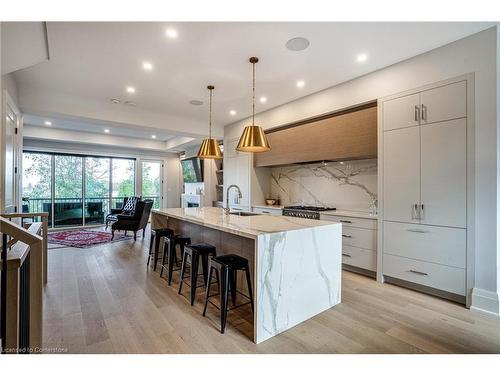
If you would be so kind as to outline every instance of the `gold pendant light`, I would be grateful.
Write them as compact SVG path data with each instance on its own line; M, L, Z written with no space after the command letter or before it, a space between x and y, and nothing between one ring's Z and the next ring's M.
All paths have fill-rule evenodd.
M248 60L252 63L253 71L252 106L252 125L245 127L238 144L236 150L244 152L251 152L255 153L260 152L265 152L270 150L270 147L264 132L260 126L256 126L254 121L255 119L255 64L259 61L257 57L252 57Z
M210 90L210 102L209 107L210 105L209 114L209 138L204 139L201 145L197 156L201 159L219 159L223 158L223 156L218 143L216 139L212 139L211 135L212 123L212 90L214 90L214 86L210 85L206 87Z

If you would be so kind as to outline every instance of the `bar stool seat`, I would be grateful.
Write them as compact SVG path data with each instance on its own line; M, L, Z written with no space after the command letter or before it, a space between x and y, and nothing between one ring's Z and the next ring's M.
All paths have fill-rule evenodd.
M228 306L228 295L231 291L232 306L231 310L247 304L251 304L252 311L254 310L253 297L249 267L249 263L247 259L235 254L229 254L216 257L210 260L210 267L208 279L211 280L213 270L215 270L219 284L221 319L221 333L224 333L227 318ZM237 271L244 271L246 276L247 285L249 296L247 296L237 290ZM208 302L212 303L209 298L216 295L210 295L210 283L206 286L205 303L203 313L205 317L207 308ZM238 293L250 300L247 302L236 306L236 294Z
M200 287L205 287L210 279L208 277L208 260L210 255L212 258L216 256L216 247L206 243L197 243L191 244L185 246L181 268L180 281L178 294L181 294L183 285L185 279L190 278L190 304L194 305L196 289ZM197 283L199 263L200 257L202 261L202 273L204 280L204 285L198 285ZM186 268L188 264L188 256L190 263L190 275L185 277Z
M173 273L181 268L175 268L174 270L174 265L178 265L177 258L177 246L181 247L180 248L181 259L182 258L185 250L185 246L191 243L191 238L186 236L178 235L167 237L164 246L163 251L161 268L160 277L162 277L164 269L167 272L168 284L170 287L172 279Z
M156 270L157 262L158 262L159 246L161 238L164 237L169 238L175 235L173 230L169 228L159 228L151 231L150 243L149 254L147 264L148 268L149 266L152 255L153 257L153 261L154 265L153 269ZM153 244L154 246L154 252L153 249Z

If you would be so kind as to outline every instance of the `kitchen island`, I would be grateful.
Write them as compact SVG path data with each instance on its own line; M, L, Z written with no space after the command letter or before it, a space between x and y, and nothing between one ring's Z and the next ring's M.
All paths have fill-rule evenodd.
M259 343L284 331L340 303L341 297L341 224L324 221L281 216L260 215L242 216L225 213L222 208L204 207L202 208L171 208L152 211L152 229L168 227L184 235L191 237L192 242L205 242L216 246L218 255L231 253L241 255L249 260L252 277L252 286L254 293L253 342ZM238 280L238 286L244 292L244 283Z

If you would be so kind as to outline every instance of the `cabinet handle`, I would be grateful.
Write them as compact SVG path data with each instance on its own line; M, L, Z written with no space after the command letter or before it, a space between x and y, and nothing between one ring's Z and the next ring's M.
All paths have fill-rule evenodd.
M271 212L269 211L262 211L262 213L270 214L269 213Z
M415 105L414 112L414 119L415 121L419 121L420 117L420 113L419 106L417 105Z
M421 204L420 207L420 219L425 219L424 204Z
M410 269L409 272L420 275L427 276L429 275L427 273L414 270Z
M420 219L418 211L418 205L419 204L415 203L413 204L412 205L412 209L411 207L412 213L412 218L413 220Z
M342 252L342 256L347 257L349 257L350 259L351 255L343 253Z
M342 234L342 237L348 238L352 238L352 236L347 234Z
M351 224L353 222L349 220L338 220L342 223L347 223Z
M427 233L429 232L425 230L413 229L407 229L407 231L417 233Z
M421 117L422 121L426 121L427 119L427 109L425 105L423 104L421 104Z

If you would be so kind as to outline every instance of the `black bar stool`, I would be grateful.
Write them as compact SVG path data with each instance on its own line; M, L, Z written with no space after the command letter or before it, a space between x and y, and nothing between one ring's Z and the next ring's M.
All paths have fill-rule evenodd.
M220 307L221 313L221 333L224 333L227 318L228 306L228 299L229 289L231 292L231 297L233 306L231 310L250 303L253 312L254 308L253 299L249 268L249 263L247 259L235 254L229 254L212 258L210 261L210 269L208 279L210 280L212 276L212 271L215 270L219 281ZM237 271L239 270L245 271L249 296L247 296L237 290ZM216 295L210 295L210 284L206 286L205 303L203 312L203 316L205 316L207 308L208 302L217 307L216 305L209 300L209 298ZM249 299L249 301L236 306L236 294L238 293Z
M185 246L191 244L191 238L189 237L179 235L176 235L166 238L163 251L161 268L160 277L162 277L163 271L166 270L168 278L168 285L170 286L171 284L173 272L179 270L179 268L174 269L174 264L177 265L177 246L181 247L180 248L181 259L182 258L185 250ZM167 263L167 265L164 264Z
M149 266L152 254L153 256L153 264L154 264L153 268L156 272L157 261L158 262L159 247L161 238L164 237L169 238L174 236L174 230L167 228L160 228L151 231L150 246L148 259L147 266ZM153 243L154 245L154 252L153 249Z
M216 255L216 247L212 245L204 243L197 243L195 244L186 245L183 256L181 268L180 281L178 294L181 294L184 279L190 278L190 302L193 306L195 299L195 292L198 287L206 287L208 280L208 258L210 255L213 259ZM204 285L198 285L197 282L199 260L201 256L203 273L202 274L204 279ZM188 256L190 259L190 276L184 276L188 262Z

